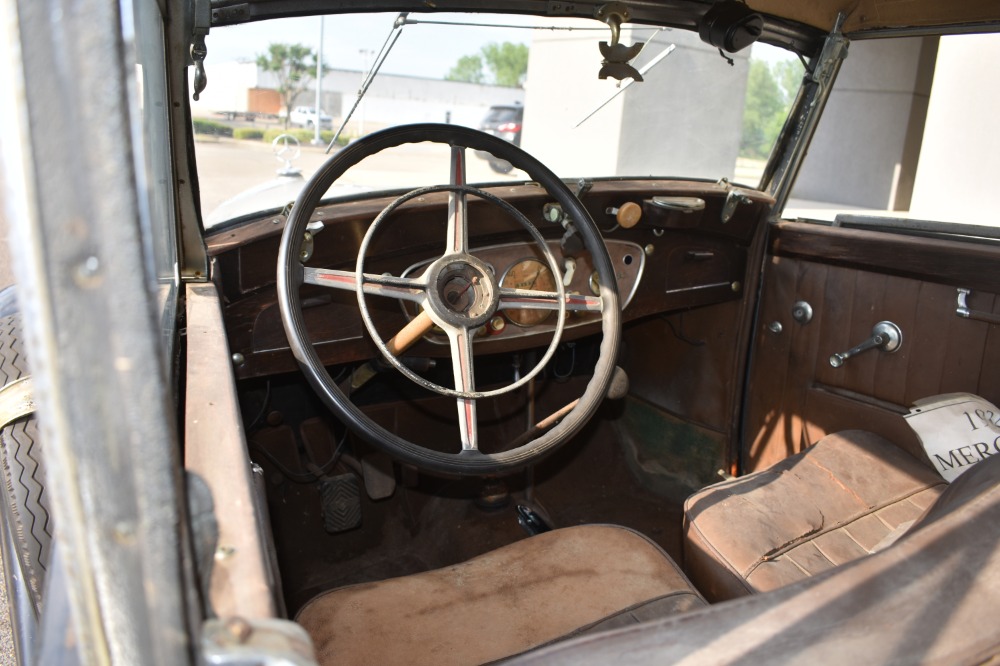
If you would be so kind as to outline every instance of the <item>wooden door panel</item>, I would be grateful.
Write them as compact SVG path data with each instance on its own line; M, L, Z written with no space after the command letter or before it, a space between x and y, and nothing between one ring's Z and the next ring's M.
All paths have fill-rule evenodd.
M957 284L974 290L970 305L978 310L1000 315L1000 297L988 291L976 291L980 283L995 287L997 268L982 275L983 246L945 242L945 252L926 268L930 278L916 277L913 260L905 254L912 239L900 236L895 253L887 251L886 234L877 232L878 257L864 254L823 256L821 242L813 243L812 257L802 252L783 253L779 229L766 265L749 382L744 435L744 470L751 471L767 467L834 431L855 428L873 430L920 456L919 443L902 418L916 399L947 392L971 392L1000 403L1000 325L957 316ZM892 321L902 329L903 343L898 352L867 351L846 361L839 369L829 365L830 355L845 351L870 336L873 325L882 320ZM798 323L792 316L793 305L801 299L811 304L814 314L810 323ZM966 245L974 260L964 267L962 252ZM862 267L859 262L881 257L881 265ZM795 228L797 243L809 232ZM926 238L918 241L926 252ZM819 237L830 231L819 229Z

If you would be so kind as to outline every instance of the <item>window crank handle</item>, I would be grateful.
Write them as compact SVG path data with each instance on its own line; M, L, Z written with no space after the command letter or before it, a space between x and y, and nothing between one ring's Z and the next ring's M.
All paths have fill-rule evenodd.
M886 352L895 352L902 345L902 334L900 328L895 324L889 321L881 321L873 327L871 337L847 351L833 354L829 359L830 365L835 368L841 367L847 359L865 351L876 348Z

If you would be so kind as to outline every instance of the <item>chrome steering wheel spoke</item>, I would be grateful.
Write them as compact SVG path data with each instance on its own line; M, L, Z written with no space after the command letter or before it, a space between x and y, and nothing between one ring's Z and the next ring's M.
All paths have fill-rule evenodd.
M467 195L463 188L467 185L466 172L466 152L464 147L452 145L450 159L450 184L454 187L449 192L447 237L446 242L447 252L451 254L468 254Z
M456 391L460 391L464 394L475 394L475 386L473 360L473 333L464 327L448 327L447 331L450 343L454 378ZM478 450L478 426L476 410L476 399L472 397L458 397L457 401L458 415L461 438L462 451Z
M303 282L307 284L356 292L360 281L362 290L365 294L405 300L423 304L426 299L426 284L421 278L405 278L367 273L361 273L361 281L357 272L303 267Z
M498 309L521 309L560 310L560 294L553 292L508 288L501 287ZM579 311L600 312L602 308L602 299L597 296L587 296L579 294L566 294L564 299L566 311Z

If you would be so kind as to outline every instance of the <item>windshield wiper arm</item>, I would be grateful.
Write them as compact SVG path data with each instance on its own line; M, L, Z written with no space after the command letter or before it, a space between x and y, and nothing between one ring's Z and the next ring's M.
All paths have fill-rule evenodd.
M575 125L574 129L580 127L583 123L587 121L635 82L635 78L631 78L626 82L619 86L617 90L609 97ZM643 76L676 49L676 44L671 44L639 70L639 74Z
M328 154L335 144L361 102L368 89L400 36L403 28L406 24L408 13L401 13L394 21L393 26L382 47L364 78L353 106L343 120L341 125L325 151Z

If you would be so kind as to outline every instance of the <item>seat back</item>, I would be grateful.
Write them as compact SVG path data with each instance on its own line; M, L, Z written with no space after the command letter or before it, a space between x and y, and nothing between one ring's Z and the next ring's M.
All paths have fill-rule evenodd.
M906 529L930 507L947 485L934 470L870 431L847 431L827 436L812 447L768 469L703 489L685 501L684 568L698 589L711 601L721 601L756 592L773 590L872 553L897 529Z
M982 664L1000 655L1000 634L988 620L1000 606L1000 456L994 456L969 470L946 490L941 499L906 535L887 549L772 592L752 595L690 613L583 640L577 640L531 654L513 663L683 663L690 664L772 663L909 664L929 663Z

